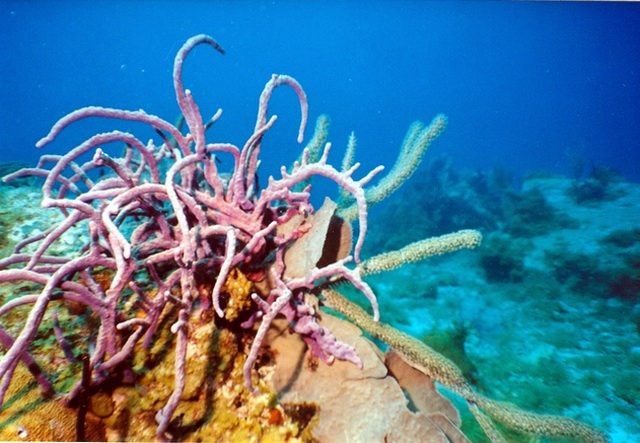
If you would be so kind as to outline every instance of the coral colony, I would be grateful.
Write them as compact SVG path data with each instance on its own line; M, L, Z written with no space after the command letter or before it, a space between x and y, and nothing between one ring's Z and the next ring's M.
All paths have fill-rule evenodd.
M276 316L284 315L293 331L301 336L315 356L329 364L336 358L362 365L353 347L339 341L319 323L317 310L306 298L311 292L362 328L383 339L426 370L431 377L463 396L489 436L502 441L490 418L526 432L579 437L587 441L607 441L602 434L572 420L527 413L493 402L475 393L452 364L416 340L380 323L376 296L360 276L395 268L409 262L480 244L480 233L464 231L418 242L396 251L361 261L361 252L367 229L367 206L390 195L415 171L427 147L443 130L447 120L439 115L430 125L414 124L407 135L398 160L390 172L366 192L364 188L383 168L378 167L356 180L358 163L352 164L355 140L352 136L341 170L327 163L331 145L326 142L326 122L320 120L314 136L290 171L282 167L280 179L271 177L263 190L256 183L264 134L276 123L276 116L267 117L270 97L278 86L290 86L298 96L302 115L297 142L301 142L307 119L307 98L298 81L286 75L272 75L260 97L255 129L242 148L228 143L206 143L205 130L221 117L220 111L205 123L191 93L182 83L183 62L195 45L206 44L224 54L222 47L212 38L202 34L189 39L175 57L173 79L177 101L188 128L188 134L159 117L144 112L95 107L80 108L59 120L36 147L44 147L69 125L90 116L142 122L154 128L162 142L158 147L152 140L145 144L129 133L114 131L95 135L63 156L44 155L36 168L21 169L3 180L37 176L44 179L42 207L59 209L65 221L18 244L13 255L0 261L0 283L23 283L34 292L15 297L0 307L0 319L20 306L31 307L21 331L11 334L4 323L0 331L0 343L6 351L0 362L0 405L20 360L27 365L47 396L58 394L29 351L42 321L52 321L58 343L70 360L74 357L56 315L44 315L61 302L85 307L97 317L99 326L91 338L84 377L65 393L67 403L78 397L87 386L100 386L118 371L132 374L131 357L136 348L148 350L165 324L176 337L173 392L156 415L158 439L171 438L168 429L185 387L189 330L196 306L215 311L214 322L233 322L246 331L256 331L242 371L247 389L259 392L254 366L267 331ZM89 241L73 258L48 255L49 247L73 227L85 223ZM310 179L319 176L334 181L342 191L339 204L327 200L318 211L310 204ZM235 299L223 292L224 285L240 272L254 283L256 290L245 299ZM369 299L373 314L366 314L333 289L339 283L352 285ZM126 146L122 158L111 158L100 146L116 142ZM219 156L233 159L232 172L218 171ZM358 233L353 248L347 222L358 219ZM175 313L172 322L160 322L167 311ZM329 225L344 225L331 231L334 238L328 238ZM92 154L92 158L81 164L81 157ZM109 170L105 175L96 174L96 169ZM319 241L320 251L311 251Z

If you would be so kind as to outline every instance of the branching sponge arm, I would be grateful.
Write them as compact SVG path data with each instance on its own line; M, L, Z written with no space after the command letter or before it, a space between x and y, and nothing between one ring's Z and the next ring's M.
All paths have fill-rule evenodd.
M385 199L400 188L400 186L412 176L420 164L425 153L434 140L444 131L447 123L447 118L442 114L438 114L426 128L423 123L416 121L411 125L403 142L400 153L394 165L388 174L381 179L379 183L366 191L366 199L368 205L372 205ZM354 205L340 209L339 215L348 220L354 220L357 214L357 207Z
M427 238L410 244L398 250L384 253L375 256L361 263L360 267L363 275L368 275L391 270L399 268L405 264L420 261L430 257L437 256L457 251L461 249L472 249L480 245L482 240L482 236L480 232L475 230L461 230L456 232L436 237Z

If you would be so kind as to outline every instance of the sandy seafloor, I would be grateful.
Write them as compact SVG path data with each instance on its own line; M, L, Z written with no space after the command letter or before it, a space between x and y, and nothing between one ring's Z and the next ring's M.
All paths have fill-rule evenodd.
M487 246L405 266L398 270L368 278L380 300L382 320L418 337L440 331L463 330L463 352L474 368L474 381L481 391L496 399L509 401L529 410L570 416L606 431L614 443L633 443L640 434L640 295L638 291L638 269L627 266L628 280L622 280L624 297L598 291L598 278L614 269L625 269L623 262L640 264L640 242L638 232L640 217L640 185L622 182L615 183L610 198L578 205L570 192L572 181L561 176L526 180L522 189L538 188L557 213L567 215L573 221L567 226L512 241L519 246L514 253L520 259L517 277L490 282L480 260ZM3 240L1 257L9 255L9 245L56 222L55 213L39 208L41 193L38 187L0 185L0 236ZM580 263L563 273L550 265L549 254L558 262L558 255L590 257L592 269L580 269ZM393 223L420 223L420 212L412 220L394 221L392 206L372 213L370 225ZM77 249L85 239L79 231L65 236L59 251ZM614 231L629 239L612 245L602 240ZM370 243L382 242L386 229L371 229ZM485 238L492 236L490 230L484 230Z

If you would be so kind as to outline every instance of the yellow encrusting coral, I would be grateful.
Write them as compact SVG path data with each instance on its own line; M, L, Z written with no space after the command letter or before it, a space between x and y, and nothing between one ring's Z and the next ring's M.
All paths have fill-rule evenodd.
M228 295L228 301L225 308L225 318L231 321L235 321L242 313L247 311L251 307L252 303L251 296L253 284L238 268L233 268L228 275L222 288L222 293Z
M24 365L18 364L7 395L7 399L0 413L0 441L73 441L76 437L76 421L77 413L76 409L64 405L60 399L46 399L42 397L41 391ZM88 414L87 419L86 433L85 438L91 441L105 441L105 427L94 414Z
M187 383L170 430L173 439L236 442L311 442L316 406L293 403L280 404L275 394L259 376L254 384L261 389L257 396L247 390L243 380L243 368L252 331L216 326L211 310L200 309L193 313L187 350L188 366L186 375ZM155 441L156 412L171 394L173 384L174 348L171 343L176 339L168 328L160 328L150 350L145 351L139 343L133 356L135 384L121 382L104 384L89 396L89 412L85 426L86 439L90 441ZM76 437L77 409L63 405L63 398L43 399L40 389L24 365L18 364L3 410L0 413L0 440L27 441L73 441ZM254 286L238 269L232 269L225 287L237 307L250 293ZM61 361L60 352L54 345L38 349L38 359L45 361ZM173 309L165 309L162 321L170 321L175 313ZM73 382L73 376L69 374L55 384ZM265 350L265 369L267 373L270 358ZM46 369L54 368L54 363L46 364ZM61 321L68 322L66 315L60 317ZM307 411L304 417L300 411Z

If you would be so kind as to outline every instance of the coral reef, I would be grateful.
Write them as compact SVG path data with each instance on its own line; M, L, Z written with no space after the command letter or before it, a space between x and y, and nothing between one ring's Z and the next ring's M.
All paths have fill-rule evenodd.
M319 364L331 380L344 367L358 381L373 365L391 391L398 419L380 423L379 435L392 438L416 419L415 433L433 442L468 441L458 430L457 411L436 393L434 381L444 385L463 397L487 435L495 442L503 441L493 419L519 431L550 436L570 436L593 442L607 441L599 432L569 419L536 415L487 399L471 387L455 364L415 339L380 323L377 297L361 276L396 269L407 263L479 245L482 236L476 231L464 230L416 242L363 261L361 257L368 226L368 207L395 192L416 170L427 148L446 126L446 119L439 115L428 125L416 122L410 128L394 168L373 187L364 189L383 168L378 167L356 180L355 137L351 138L341 170L328 163L327 122L320 118L313 138L290 170L284 168L261 189L257 176L264 137L277 119L268 115L268 101L276 88L287 85L297 93L302 115L297 142L302 143L308 113L307 97L297 80L285 75L272 75L260 97L255 128L241 148L229 143L208 143L204 132L222 116L220 111L205 122L191 92L182 83L182 64L195 45L208 45L224 55L224 49L212 38L201 34L188 40L175 57L173 77L176 97L189 133L147 112L94 107L81 108L60 119L36 146L50 144L66 126L92 116L145 123L155 130L162 142L145 144L129 133L114 131L95 135L62 156L44 155L35 168L24 168L4 177L5 182L32 176L44 179L42 207L56 209L62 220L16 244L12 255L0 261L0 284L19 295L2 299L0 342L6 350L0 362L0 403L6 405L1 417L17 418L6 406L17 405L25 387L21 361L25 364L45 396L57 398L42 403L37 415L51 404L77 408L76 437L103 438L83 433L92 420L100 423L108 440L145 440L216 439L228 441L311 441L314 428L322 431L322 404L312 391L307 398L285 399L284 390L298 383L321 390L326 384L299 381L314 375ZM272 335L277 317L283 317L288 333L306 346L308 370L300 371L300 379L270 385L268 380L284 376L289 345L278 351ZM387 355L385 365L351 335L343 335L345 326L320 310L319 302L337 310L358 326L396 349ZM342 189L339 205L327 199L319 209L310 204L311 178L324 176ZM37 428L38 417L14 432L51 439L68 438L71 425L67 414L63 420L64 436ZM72 254L56 254L56 247L76 226L85 231L84 244ZM367 314L331 288L347 284L367 299L373 313ZM432 410L412 416L396 380L411 388L413 402ZM126 145L122 158L113 158L102 149L113 142ZM362 386L341 392L369 405L354 389L363 389L375 397L378 388ZM230 156L234 168L220 171L217 158ZM408 374L403 365L409 364L429 380ZM359 222L354 246L349 221ZM365 428L347 421L360 436Z
M551 437L569 437L595 443L603 443L608 441L607 437L599 431L574 420L562 417L537 414L520 410L514 406L494 401L475 391L455 364L422 342L395 329L386 324L372 321L366 312L335 291L330 290L323 292L328 306L343 314L364 330L387 343L399 352L403 359L435 381L445 386L467 400L470 409L491 441L496 442L505 441L492 419L509 427L522 432Z
M508 232L517 237L528 237L542 234L551 231L555 229L575 227L575 225L568 216L558 213L548 202L540 190L535 189L528 189L513 198L510 210L512 222L505 228Z
M453 168L450 159L440 157L433 161L400 191L401 197L387 203L386 213L398 218L416 220L401 231L391 232L383 236L378 233L385 227L374 224L371 228L372 241L368 243L365 252L374 253L380 250L390 250L399 248L407 242L430 236L438 235L472 226L483 232L502 231L513 237L530 237L545 234L557 229L578 228L575 222L569 215L555 209L539 189L525 187L521 190L514 190L512 176L503 168L497 167L490 171L458 171ZM407 199L414 201L415 194L421 196L412 206L403 203ZM526 177L525 183L534 177Z
M576 178L571 187L570 193L578 204L589 204L596 203L600 201L613 199L620 195L620 189L616 189L615 185L621 181L621 177L618 172L610 168L600 167L594 166L586 178L582 179Z
M506 173L501 169L497 169L490 174L479 172L462 174L452 169L451 160L441 157L433 161L403 188L399 191L400 197L387 202L386 212L402 220L414 220L401 230L389 232L384 226L376 225L371 226L372 234L365 251L372 254L382 251L393 250L404 246L409 242L471 227L481 230L493 230L500 226L500 220L504 217L506 205L512 194L505 195L501 190L510 186ZM407 198L416 203L410 206L405 204ZM378 230L384 230L386 235L378 235ZM414 199L417 194L420 198Z
M504 233L498 232L494 232L486 238L484 245L479 255L479 261L487 280L493 282L517 282L522 281L525 273L524 266L524 262L526 243L523 239L515 239Z
M640 344L638 330L639 309L638 260L640 252L636 224L639 215L640 187L637 183L621 182L616 184L617 198L577 205L570 192L574 180L556 175L529 175L522 184L522 192L542 194L556 220L570 220L566 223L551 224L530 238L517 237L509 229L519 218L510 208L513 194L521 191L505 188L495 201L507 202L499 228L483 236L482 246L476 251L459 253L452 257L408 265L379 277L373 276L367 280L378 294L385 321L415 337L423 337L432 330L453 331L457 323L469 331L464 350L478 369L474 386L493 398L513 402L526 409L552 414L567 415L606 430L613 441L625 443L640 432L637 409L619 387L627 384L629 392L636 392L639 384L629 375L636 372ZM390 204L374 217L393 226L399 222L395 209L398 205ZM387 230L400 242L409 240L421 223L409 223L401 230ZM468 173L452 171L446 174L461 180L452 189L471 188ZM405 200L404 207L416 208L412 220L428 219L430 213ZM369 237L376 235L383 241L387 235L375 229L382 224L372 221ZM490 212L494 202L478 211ZM403 190L416 190L410 181ZM618 356L612 365L611 355ZM482 198L473 199L480 205Z

